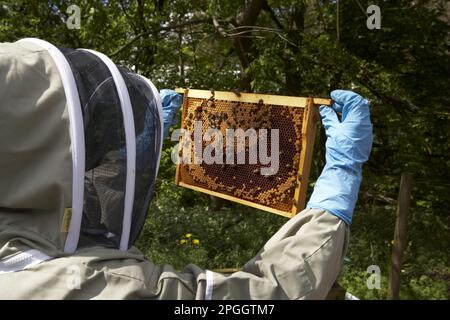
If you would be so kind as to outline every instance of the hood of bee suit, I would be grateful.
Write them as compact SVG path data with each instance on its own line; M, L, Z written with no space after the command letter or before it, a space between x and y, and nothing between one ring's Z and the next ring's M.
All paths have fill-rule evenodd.
M70 254L82 248L97 246L128 250L137 238L144 223L154 188L162 146L163 124L161 101L157 90L149 80L115 64L105 55L91 50L59 48L45 41L31 38L12 43L0 43L0 259L16 254L25 248L38 250L53 257Z

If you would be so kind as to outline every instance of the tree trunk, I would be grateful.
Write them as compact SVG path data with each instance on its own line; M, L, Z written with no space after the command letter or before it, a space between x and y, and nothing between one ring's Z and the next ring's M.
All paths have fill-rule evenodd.
M407 219L410 203L410 199L412 183L412 175L408 173L403 173L401 177L398 204L396 223L395 227L394 242L392 250L392 263L389 276L388 299L391 300L395 300L399 299L401 273L403 258L403 253L406 247L407 235L406 236Z
M255 58L255 54L252 46L253 42L251 38L252 32L251 27L254 26L259 14L266 4L266 0L252 0L246 4L236 18L236 26L237 30L240 34L234 37L233 40L234 47L241 64L242 72L239 88L241 91L250 92L251 90L251 76L246 72L251 63Z

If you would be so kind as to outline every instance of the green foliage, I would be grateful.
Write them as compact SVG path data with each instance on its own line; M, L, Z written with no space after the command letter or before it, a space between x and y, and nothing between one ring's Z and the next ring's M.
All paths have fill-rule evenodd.
M367 286L367 282L369 275L365 270L361 270L357 268L344 266L343 271L343 275L340 277L339 284L346 289L346 291L350 293L360 299L365 299L369 300L378 299L386 299L387 294L387 290L388 278L382 274L380 282L381 289L375 289L377 288L369 289Z
M401 172L408 171L414 173L414 185L408 222L408 244L405 252L402 276L401 297L413 299L448 299L449 271L448 264L449 241L450 132L449 128L450 108L450 59L448 2L439 0L427 1L380 1L382 24L381 30L367 30L365 9L370 1L341 1L339 39L337 35L335 1L269 0L258 16L251 33L244 34L246 56L241 58L236 34L244 30L234 28L251 1L236 0L192 1L181 0L129 1L102 1L86 0L74 1L81 9L81 30L69 30L65 24L67 17L66 8L71 2L62 0L48 1L3 0L0 4L0 41L13 41L25 37L40 37L61 46L91 48L112 56L113 60L149 77L159 87L188 86L201 89L231 90L239 86L242 75L250 76L251 89L257 92L309 96L328 96L330 91L337 88L353 89L369 99L374 127L374 142L370 160L364 167L364 178L352 227L352 235L347 254L348 259L340 281L352 294L365 299L386 299L387 281L395 220L396 200ZM171 141L165 142L156 195L137 246L157 264L170 263L180 269L190 262L206 268L240 267L252 257L286 220L270 214L228 203L216 203L204 195L176 187L173 182L175 168L170 159ZM319 129L312 171L312 185L324 163L324 133ZM371 265L380 265L382 276L382 290L368 290L366 268Z

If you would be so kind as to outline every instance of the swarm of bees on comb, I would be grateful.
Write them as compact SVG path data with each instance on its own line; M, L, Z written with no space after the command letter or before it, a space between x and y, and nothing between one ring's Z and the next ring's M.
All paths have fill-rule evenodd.
M216 195L226 195L229 200L239 199L263 209L287 216L291 216L298 192L300 176L300 160L302 152L302 130L304 119L305 108L271 104L265 103L262 98L257 102L246 102L221 99L217 99L213 90L208 98L185 97L182 124L182 128L194 133L195 122L201 121L203 135L209 129L218 129L226 140L226 129L243 130L253 129L258 132L262 129L268 129L267 154L271 155L271 138L270 129L278 129L279 139L278 168L269 174L263 172L269 165L261 163L261 159L257 159L256 163L249 163L249 151L255 147L249 139L245 139L245 164L237 164L237 159L235 154L233 163L212 164L182 163L177 166L178 184L208 193ZM202 141L202 147L204 150L211 141ZM234 140L234 151L238 143ZM224 140L223 155L226 152ZM192 151L192 160L194 156Z

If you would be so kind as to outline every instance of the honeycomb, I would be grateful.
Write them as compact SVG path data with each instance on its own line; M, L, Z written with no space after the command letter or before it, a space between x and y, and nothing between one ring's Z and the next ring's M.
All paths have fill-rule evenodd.
M236 164L237 156L235 151L234 158L234 164L207 164L203 162L199 164L194 163L195 146L188 150L191 163L182 163L178 165L178 181L185 186L194 186L196 190L206 192L211 191L223 195L228 199L240 202L238 199L254 204L276 210L268 210L290 217L294 207L300 169L300 159L302 152L302 128L304 120L305 108L279 105L267 104L262 100L255 103L216 99L213 91L210 98L185 97L183 112L182 127L193 133L190 140L194 141L194 125L196 121L201 121L203 135L210 128L219 129L223 136L223 155L225 160L226 129L239 129L246 130L253 127L257 132L261 129L279 129L279 170L270 175L263 175L260 170L271 165L261 163L258 156L255 164L249 164L250 139L245 138L245 164ZM267 137L267 155L271 155L271 136L270 131ZM215 140L210 141L201 141L203 150ZM180 149L179 156L185 156L186 149ZM233 141L234 150L237 151L237 141Z

